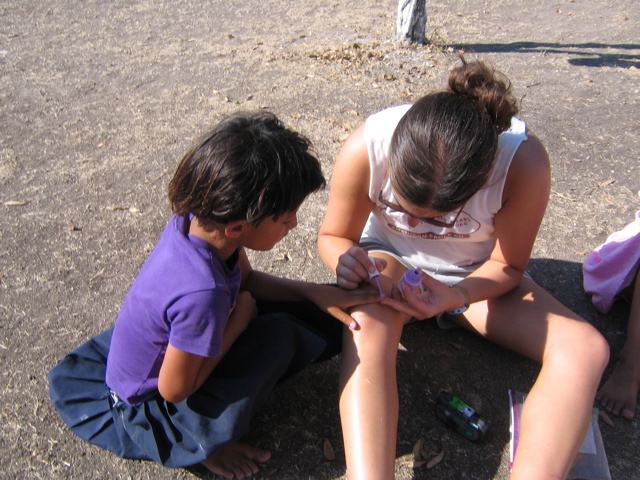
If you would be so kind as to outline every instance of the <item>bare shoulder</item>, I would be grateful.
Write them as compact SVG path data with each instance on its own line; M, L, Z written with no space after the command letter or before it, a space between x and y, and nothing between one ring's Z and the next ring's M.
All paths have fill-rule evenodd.
M368 153L364 135L364 123L354 130L351 134L339 152L336 161L336 165L342 168L359 170L363 168L369 170Z
M351 201L362 201L368 198L368 193L370 172L369 157L367 146L364 135L364 125L361 125L352 133L338 153L333 169L331 181L330 197L330 201L342 198ZM344 209L344 204L339 207Z
M547 151L540 139L530 131L527 132L528 139L521 143L515 154L510 167L505 188L505 197L507 198L517 192L535 192L539 195L550 188L550 163Z
M343 146L338 155L332 171L329 200L324 220L320 228L319 236L329 235L352 239L355 243L359 239L369 214L373 208L373 204L369 198L370 169L368 151L364 135L364 126L359 126L350 136Z
M521 143L514 156L511 168L520 171L524 174L530 174L550 172L550 164L548 154L541 140L531 131L527 131L527 140Z

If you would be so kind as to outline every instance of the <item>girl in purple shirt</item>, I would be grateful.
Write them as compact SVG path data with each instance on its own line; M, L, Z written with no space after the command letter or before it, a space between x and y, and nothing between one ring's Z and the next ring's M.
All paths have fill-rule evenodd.
M280 380L319 360L326 359L339 351L341 329L332 316L354 329L359 327L343 308L379 299L373 287L351 292L335 287L278 278L252 269L244 248L269 250L297 225L297 209L308 195L326 185L318 161L310 151L310 141L285 127L272 113L239 114L222 122L183 158L168 188L173 214L161 238L129 290L114 327L89 340L65 357L49 374L50 395L63 420L78 437L127 458L152 460L169 467L184 467L201 463L214 473L230 478L244 478L257 473L259 463L269 460L270 452L238 442L248 432L250 420ZM304 323L290 312L303 311ZM260 301L271 301L268 314Z

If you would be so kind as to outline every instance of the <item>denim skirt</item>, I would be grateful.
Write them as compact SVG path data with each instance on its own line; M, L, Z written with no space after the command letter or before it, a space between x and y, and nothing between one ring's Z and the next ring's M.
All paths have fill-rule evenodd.
M68 354L49 372L49 392L55 407L70 430L85 441L110 451L123 458L151 460L168 467L185 467L200 463L231 442L239 439L249 432L251 419L265 402L277 383L316 361L323 360L338 352L339 339L332 338L312 327L302 325L300 321L288 313L268 313L255 319L237 340L201 388L181 403L166 402L159 394L137 406L130 405L123 401L105 384L106 362L113 329L102 332ZM332 317L315 310L309 314L318 324L329 326L334 335L340 331ZM300 312L310 312L305 307Z

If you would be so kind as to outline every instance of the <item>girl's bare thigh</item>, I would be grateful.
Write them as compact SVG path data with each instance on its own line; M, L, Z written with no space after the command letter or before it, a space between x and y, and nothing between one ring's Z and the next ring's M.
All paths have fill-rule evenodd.
M581 338L588 338L592 335L598 335L594 328L583 319L563 305L549 293L530 279L523 278L520 284L513 290L498 298L472 304L468 311L461 315L449 317L457 324L481 335L494 342L540 362L551 349L572 343Z

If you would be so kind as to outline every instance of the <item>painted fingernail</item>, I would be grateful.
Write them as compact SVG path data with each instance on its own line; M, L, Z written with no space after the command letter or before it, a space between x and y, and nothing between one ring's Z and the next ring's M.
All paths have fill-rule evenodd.
M352 321L349 326L350 329L352 330L356 330L358 326L359 325L355 322L357 321Z

